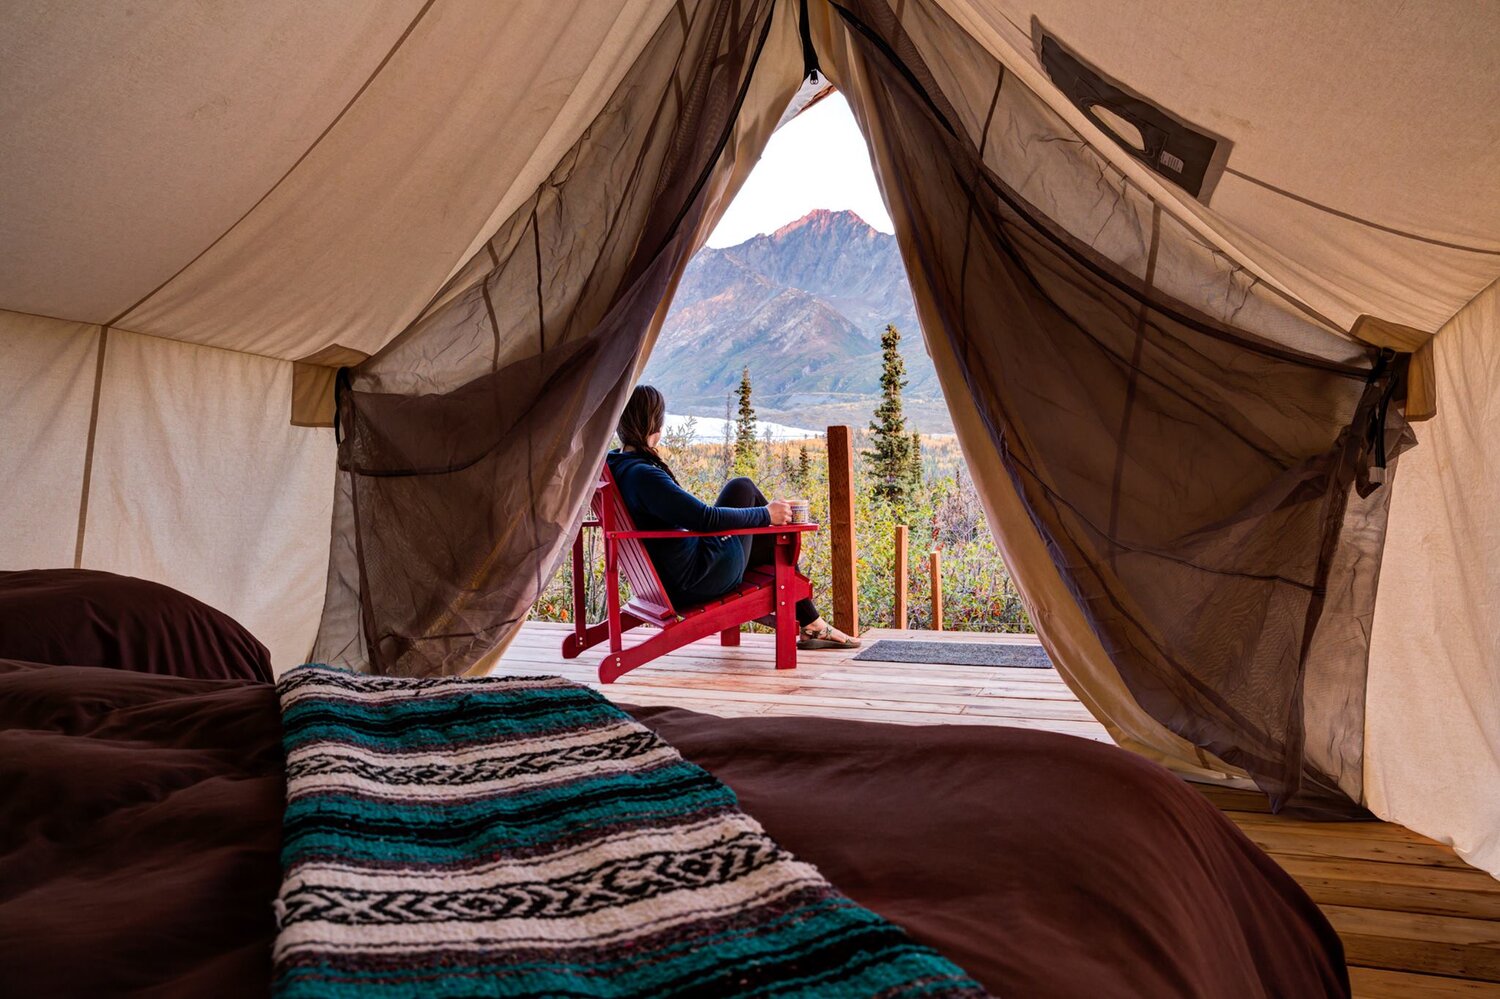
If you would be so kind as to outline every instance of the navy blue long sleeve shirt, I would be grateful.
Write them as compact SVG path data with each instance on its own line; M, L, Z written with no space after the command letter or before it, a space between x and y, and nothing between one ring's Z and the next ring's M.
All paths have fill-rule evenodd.
M679 486L666 471L636 452L610 451L606 462L637 530L686 530L702 533L770 525L770 513L765 507L723 507L706 504ZM741 583L746 567L745 547L735 538L709 537L676 539L647 539L644 543L655 567L674 604L698 603L717 597Z

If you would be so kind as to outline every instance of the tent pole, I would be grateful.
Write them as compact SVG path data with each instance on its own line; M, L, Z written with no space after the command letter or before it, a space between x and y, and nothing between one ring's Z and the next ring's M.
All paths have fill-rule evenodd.
M931 629L937 631L944 631L944 615L941 570L941 549L935 549L930 553L929 560L931 591Z
M853 450L851 427L839 425L827 427L826 442L828 461L829 501L829 520L831 527L831 559L834 626L852 636L859 635L854 520Z
M909 530L907 525L897 525L895 529L894 560L894 602L893 627L904 631L908 625L907 602L908 592L908 538Z

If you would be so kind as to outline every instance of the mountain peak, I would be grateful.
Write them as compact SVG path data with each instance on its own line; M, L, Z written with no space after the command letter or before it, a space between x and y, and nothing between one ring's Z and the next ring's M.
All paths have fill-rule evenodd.
M893 323L907 335L907 396L913 403L939 399L935 372L921 345L920 330L896 238L873 228L853 210L815 210L771 233L761 234L732 247L701 250L686 268L644 376L668 396L676 413L721 414L725 398L739 383L744 366L750 365L758 404L770 411L829 406L844 407L845 418L861 425L880 398L881 353L880 332Z
M771 234L771 239L779 239L806 228L821 233L837 230L853 230L862 234L866 231L873 233L877 231L852 210L833 210L820 208L811 211L802 217L781 227Z

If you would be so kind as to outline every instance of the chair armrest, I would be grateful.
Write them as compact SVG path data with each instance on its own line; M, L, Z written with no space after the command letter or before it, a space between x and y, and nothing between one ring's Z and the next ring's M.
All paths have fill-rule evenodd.
M809 533L817 530L820 525L808 523L726 530L711 532L692 532L677 530L651 531L617 531L607 532L607 537L625 539L664 539L702 537L716 537L786 533Z

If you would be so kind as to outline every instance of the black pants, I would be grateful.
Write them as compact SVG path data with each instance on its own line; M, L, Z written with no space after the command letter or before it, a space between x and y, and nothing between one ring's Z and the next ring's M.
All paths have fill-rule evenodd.
M726 483L719 495L715 505L727 507L744 508L767 505L768 501L751 479L744 477L737 477ZM737 538L744 547L747 567L773 565L775 560L775 540L772 534L743 535ZM821 617L811 598L803 598L795 604L795 616L799 625L804 627Z

